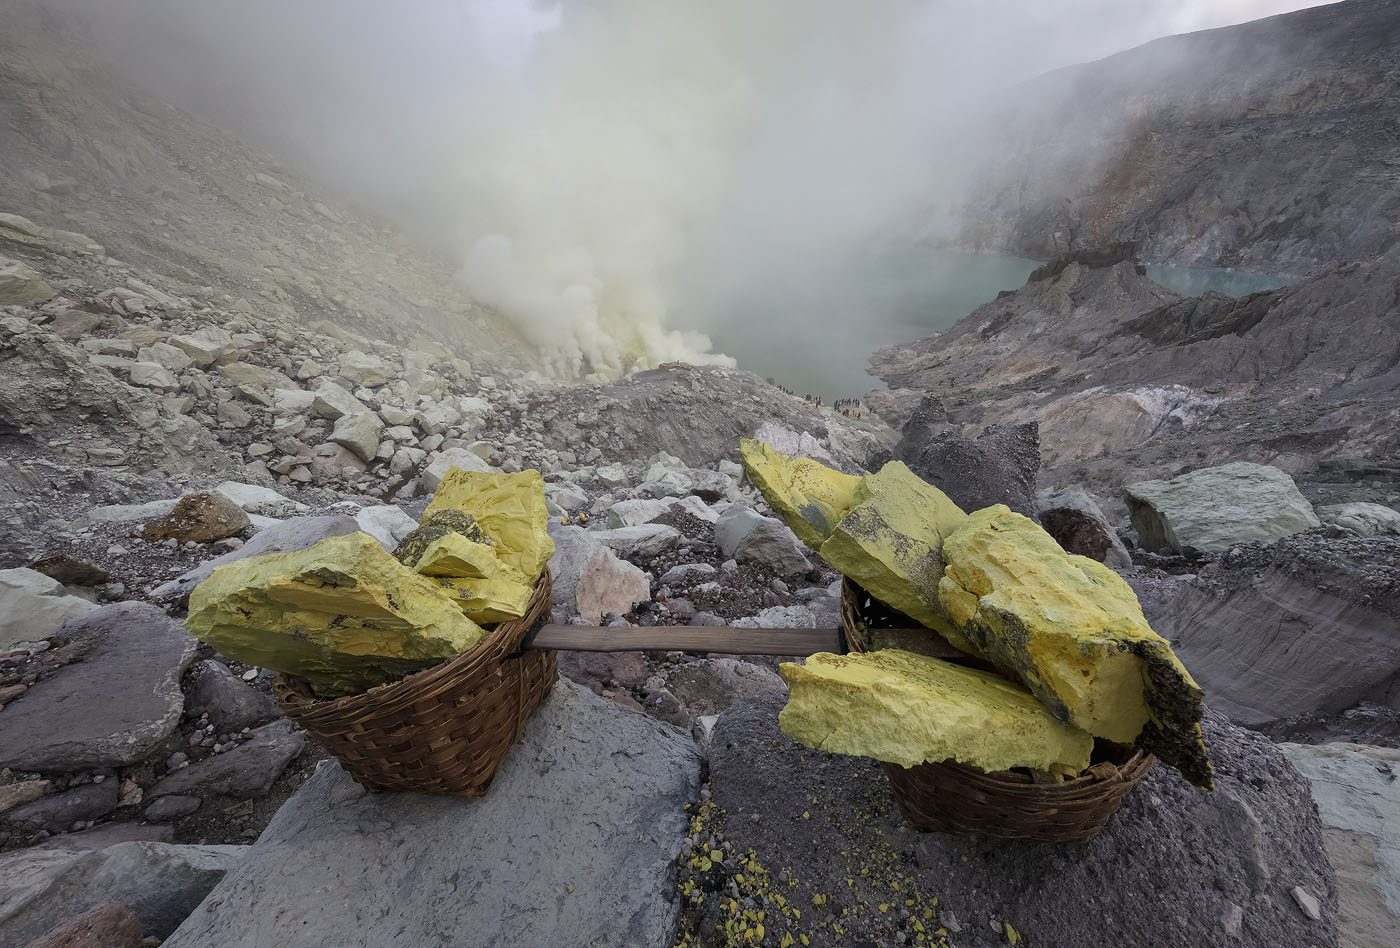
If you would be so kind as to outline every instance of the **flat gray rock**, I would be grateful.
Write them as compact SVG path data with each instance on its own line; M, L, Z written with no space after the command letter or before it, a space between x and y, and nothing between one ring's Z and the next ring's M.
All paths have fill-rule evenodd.
M771 880L786 870L795 886L770 885L750 897L771 899L774 891L802 912L798 920L771 903L765 930L808 936L813 946L898 945L906 933L917 943L916 920L929 932L945 926L957 948L1006 948L1008 922L1030 947L1099 948L1106 945L1150 945L1154 948L1334 948L1337 944L1337 894L1308 785L1271 741L1208 712L1203 729L1216 766L1217 790L1201 792L1159 763L1097 836L1083 844L1061 845L915 833L901 820L882 770L868 759L822 753L790 741L777 728L784 697L767 693L746 700L719 717L709 744L714 800L728 816L722 832L738 854L752 850ZM1320 901L1321 919L1307 919L1289 893L1297 885ZM703 926L707 905L723 902L707 893L704 903L687 911L689 921ZM727 892L730 880L720 877L717 888ZM741 882L741 899L752 891Z
M1234 463L1196 470L1169 480L1144 481L1126 486L1123 493L1142 548L1154 552L1165 549L1178 553L1220 552L1236 544L1254 541L1268 542L1317 527L1321 524L1308 501L1303 497L1289 475L1275 467L1245 462Z
M547 945L607 948L667 946L677 917L666 875L688 825L684 806L698 791L699 758L689 736L561 680L526 728L485 797L470 799L414 794L368 794L333 763L327 763L278 812L243 865L227 877L167 942L164 948L226 948L454 945L459 947L534 948Z
M294 729L289 721L279 720L252 731L247 741L224 753L212 755L173 772L150 789L148 796L152 799L168 795L182 795L207 793L245 798L261 797L267 794L276 780L305 747L305 733Z
M151 842L127 842L101 849L78 851L55 849L27 849L0 857L0 948L21 948L66 918L111 899L129 905L141 919L145 933L163 939L197 906L217 881L243 857L250 847L230 846L190 846Z
M0 649L22 642L35 642L51 638L65 623L89 613L98 607L83 598L72 595L56 580L42 573L26 568L0 570Z
M81 659L35 685L20 698L6 706L0 730L0 767L48 773L125 766L144 760L176 728L184 706L179 680L194 656L197 642L157 606L129 601L106 606L91 612L72 626L80 635L96 635L96 646Z
M1400 749L1338 743L1307 745L1286 743L1279 746L1294 765L1310 781L1323 825L1329 858L1337 874L1340 908L1338 925L1344 944L1360 948L1382 948L1393 944L1400 927Z
M210 575L215 567L252 556L301 550L330 537L342 536L361 531L361 527L354 518L344 515L329 515L292 518L258 532L238 549L203 563L174 580L165 583L153 590L153 595L160 600L186 600L195 587Z

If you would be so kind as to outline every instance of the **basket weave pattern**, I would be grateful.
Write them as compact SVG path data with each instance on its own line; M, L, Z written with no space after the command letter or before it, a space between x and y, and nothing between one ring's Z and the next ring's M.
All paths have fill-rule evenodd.
M519 649L532 626L549 620L551 604L550 573L545 570L521 618L497 625L472 649L444 663L360 694L332 700L315 700L306 681L283 674L273 681L273 691L284 714L304 727L311 738L335 756L356 781L369 790L415 791L472 797L484 794L522 729L558 678L554 651Z
M882 765L902 814L915 830L1047 842L1079 842L1093 837L1102 829L1129 791L1151 770L1157 758L1139 749L1098 741L1096 756L1107 757L1080 776L1055 784L1035 783L1029 773L1014 771L989 772L951 760L925 763L909 769L889 762ZM843 581L841 608L846 644L850 652L866 651L867 618L882 627L918 627L914 620L891 612L868 596L860 587L848 579Z

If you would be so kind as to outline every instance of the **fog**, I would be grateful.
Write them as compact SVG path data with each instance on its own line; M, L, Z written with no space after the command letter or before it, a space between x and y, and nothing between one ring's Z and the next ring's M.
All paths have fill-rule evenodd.
M468 292L516 320L560 378L608 378L673 359L724 362L705 334L733 317L735 299L774 298L762 317L771 333L823 331L780 302L784 290L828 278L842 259L896 244L934 242L951 228L970 175L996 146L998 130L985 120L1014 85L1055 67L1100 57L1162 35L1222 25L1310 5L1286 0L1064 0L1058 3L981 0L577 0L533 6L525 0L427 0L401 5L368 0L51 0L90 18L95 44L134 79L200 117L226 126L350 202L391 218L422 242L452 259Z

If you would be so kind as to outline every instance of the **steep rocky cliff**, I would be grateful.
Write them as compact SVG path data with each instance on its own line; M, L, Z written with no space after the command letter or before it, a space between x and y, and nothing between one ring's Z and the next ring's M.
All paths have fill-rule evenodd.
M1392 246L1400 232L1400 120L1393 105L1400 92L1400 5L1387 0L1351 0L1236 26L1166 38L1101 61L1060 70L1015 90L1014 119L998 124L998 162L990 168L979 195L966 209L965 246L1043 257L1125 240L1136 241L1143 261L1247 269L1302 276L1319 265L1363 259Z

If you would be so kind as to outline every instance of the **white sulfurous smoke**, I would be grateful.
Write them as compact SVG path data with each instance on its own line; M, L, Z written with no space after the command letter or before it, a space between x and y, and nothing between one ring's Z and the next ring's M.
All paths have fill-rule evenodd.
M1047 69L1108 54L1162 34L1238 21L1307 5L1299 0L589 0L425 0L403 5L372 0L46 0L85 12L115 59L176 104L232 128L451 255L472 295L514 318L557 376L610 378L673 359L730 363L699 330L723 328L736 298L796 301L829 288L844 261L883 243L928 239L964 200L964 182L998 141L999 130L979 123L1006 89ZM770 334L824 331L794 303L760 307Z

